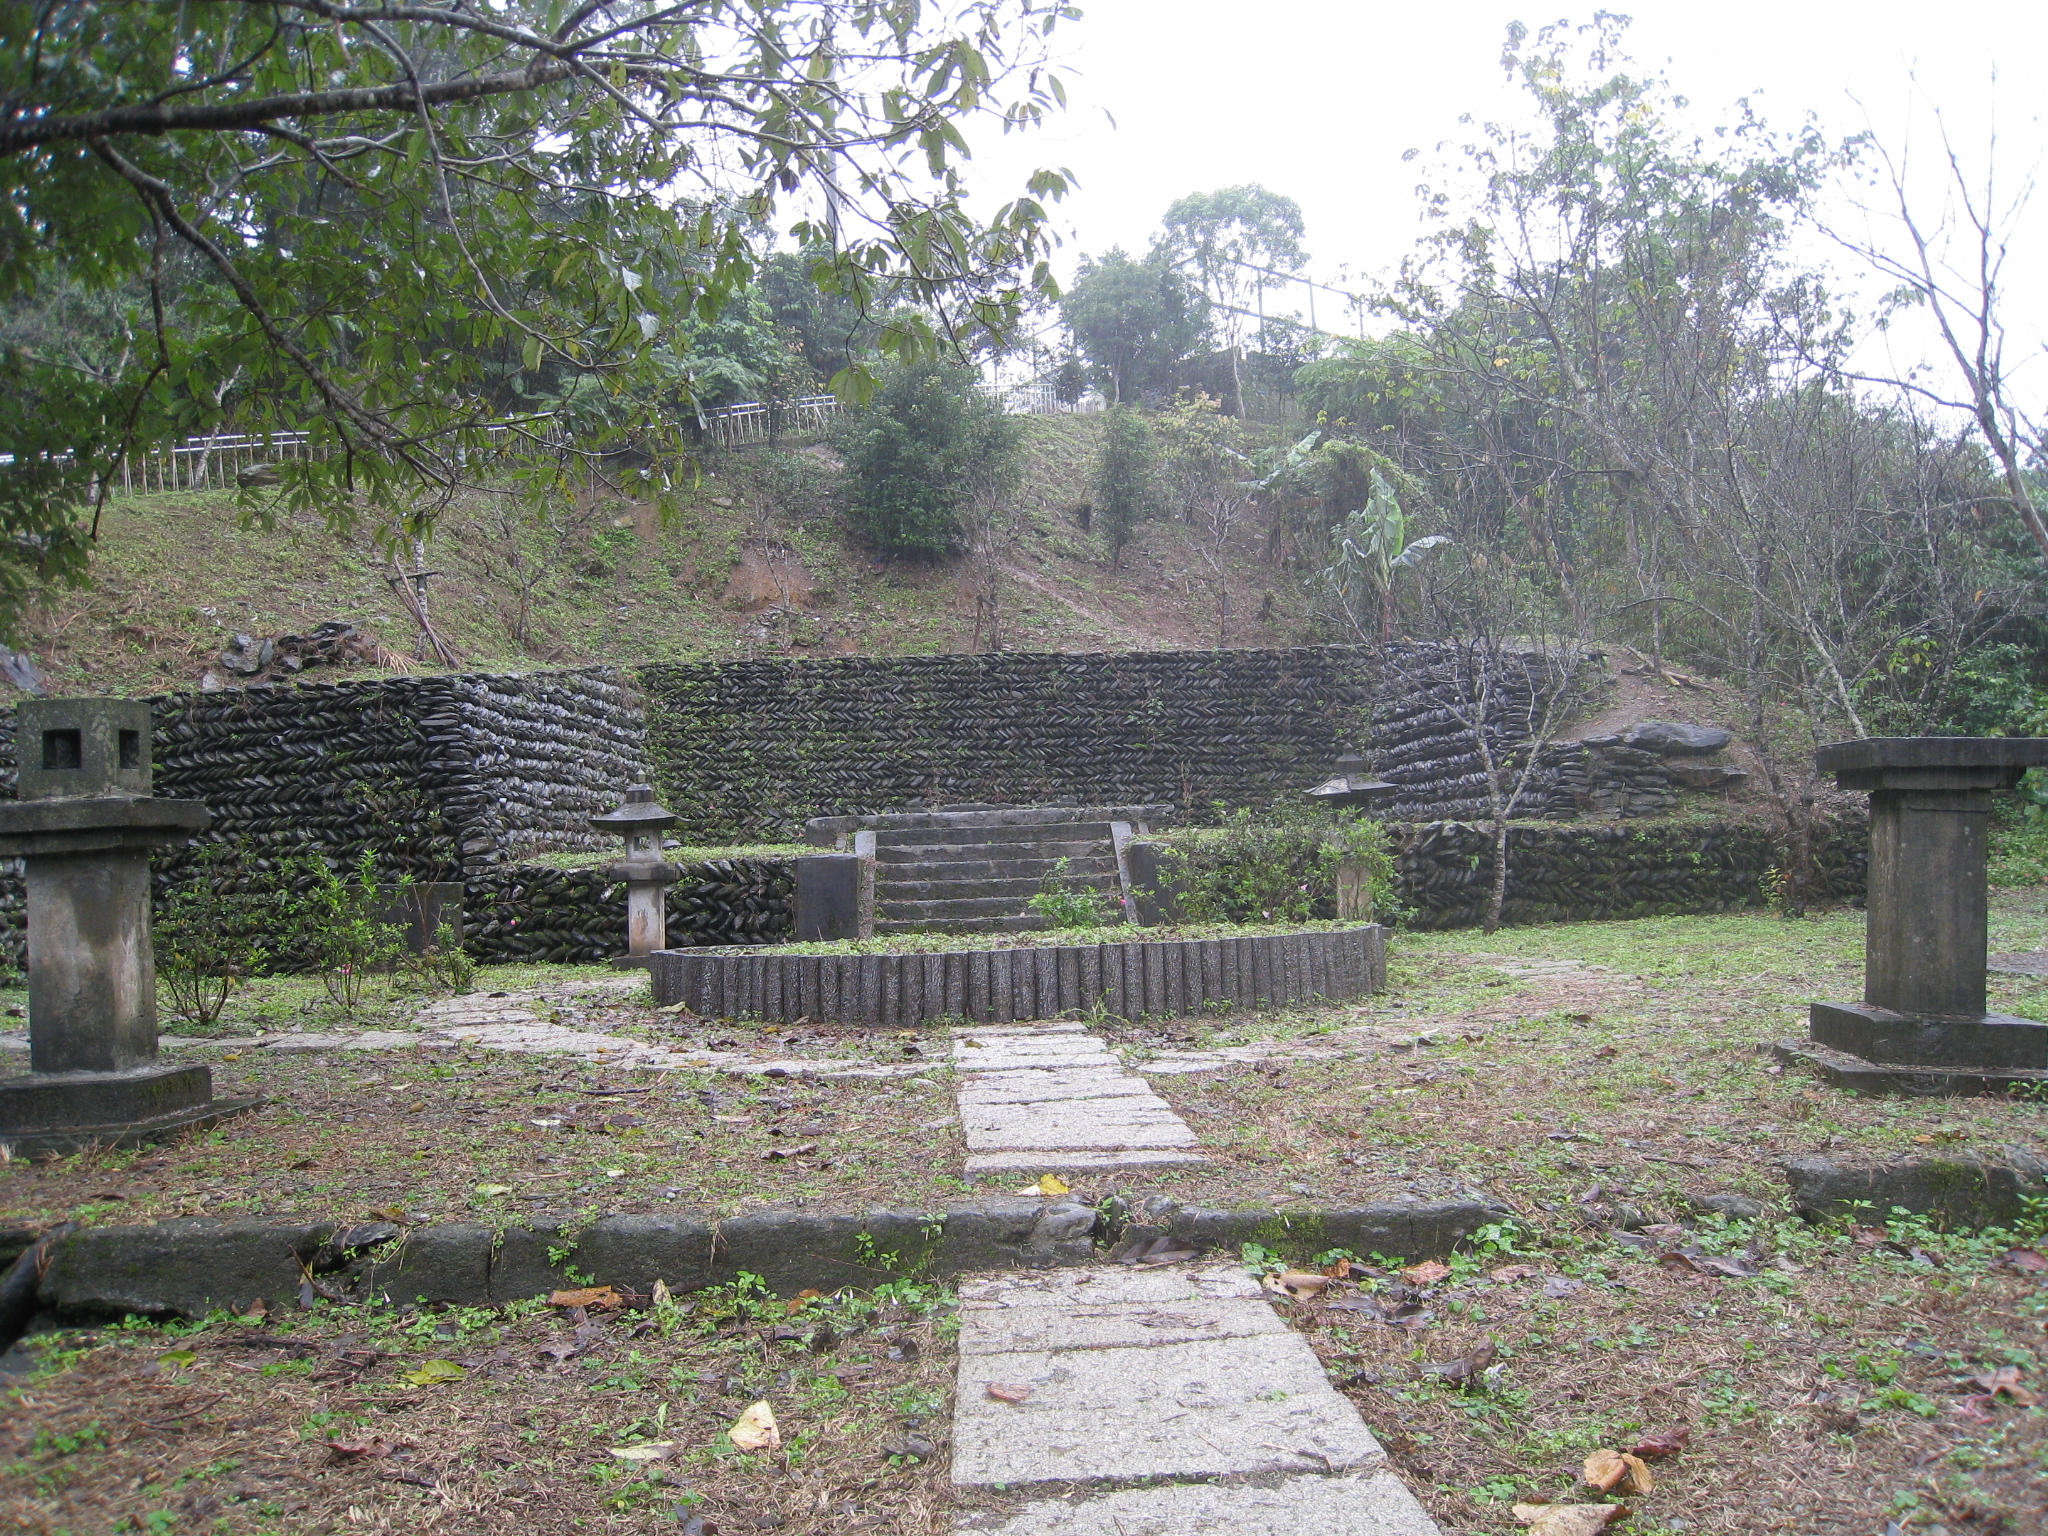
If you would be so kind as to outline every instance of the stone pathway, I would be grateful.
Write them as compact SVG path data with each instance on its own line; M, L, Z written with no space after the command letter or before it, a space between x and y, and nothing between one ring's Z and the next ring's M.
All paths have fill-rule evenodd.
M955 1529L1013 1536L1180 1536L1209 1530L1239 1536L1441 1536L1402 1482L1352 1404L1333 1388L1307 1340L1277 1315L1250 1274L1235 1265L1149 1268L1097 1268L994 1275L963 1281L952 1479L960 1490L1050 1493L1012 1508L960 1514Z
M953 1059L959 1081L958 1096L970 1174L1001 1171L1066 1173L1203 1163L1194 1132L1140 1077L1123 1070L1116 1056L1078 1022L966 1026L952 1031Z
M661 1070L713 1070L740 1076L847 1078L883 1078L916 1075L931 1070L929 1061L883 1063L866 1058L833 1057L785 1058L731 1050L671 1048L630 1037L559 1023L554 998L536 992L457 996L423 1006L405 1029L378 1028L355 1031L285 1031L241 1037L160 1036L162 1050L212 1045L282 1054L377 1053L416 1049L454 1049L466 1046L501 1052L567 1057L604 1065ZM630 993L644 989L644 980L635 976L588 983L574 988L574 996Z

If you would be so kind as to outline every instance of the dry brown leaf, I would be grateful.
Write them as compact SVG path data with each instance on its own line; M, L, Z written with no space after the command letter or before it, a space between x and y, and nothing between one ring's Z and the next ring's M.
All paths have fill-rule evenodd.
M564 1309L583 1308L589 1310L606 1310L615 1309L623 1305L623 1297L613 1286L604 1285L571 1290L558 1290L550 1294L548 1303L551 1307Z
M1482 1376L1498 1355L1498 1347L1490 1338L1466 1356L1449 1361L1423 1364L1422 1370L1454 1384L1468 1383Z
M1267 1291L1297 1301L1312 1299L1321 1295L1331 1282L1330 1277L1320 1274L1291 1269L1275 1275L1267 1275L1261 1284Z
M341 1461L360 1461L380 1459L391 1454L395 1447L391 1443L381 1439L348 1440L340 1439L330 1439L324 1442L326 1449Z
M671 1304L673 1300L672 1293L665 1280L658 1279L653 1282L650 1297L650 1304L657 1307Z
M1349 1277L1353 1265L1351 1260L1347 1258L1340 1258L1322 1272L1331 1279L1345 1279Z
M1971 1377L1971 1383L1981 1388L1986 1395L1994 1398L2002 1393L2021 1407L2032 1407L2037 1401L2036 1393L2018 1383L2020 1372L2018 1366L2008 1365Z
M1515 1517L1531 1527L1526 1536L1596 1536L1612 1522L1628 1514L1628 1507L1620 1505L1515 1504L1512 1510Z
M1662 1433L1646 1436L1631 1448L1631 1454L1644 1458L1656 1458L1676 1455L1688 1445L1691 1432L1689 1426L1680 1425Z
M778 1449L781 1444L781 1437L771 1406L765 1399L749 1406L726 1432L730 1441L738 1450L752 1452Z
M1033 1388L1024 1384L1000 1383L991 1382L987 1384L987 1392L989 1396L998 1400L1015 1404L1028 1400L1033 1395Z
M1539 1276L1542 1272L1539 1266L1516 1264L1502 1267L1491 1272L1489 1277L1496 1282L1510 1282Z
M1447 1277L1451 1272L1449 1266L1439 1261L1431 1260L1400 1271L1402 1277L1413 1285L1424 1286L1436 1283Z
M1653 1481L1649 1468L1642 1458L1636 1455L1603 1448L1586 1457L1583 1468L1583 1477L1587 1484L1604 1492L1618 1492L1626 1494L1643 1494L1652 1491Z

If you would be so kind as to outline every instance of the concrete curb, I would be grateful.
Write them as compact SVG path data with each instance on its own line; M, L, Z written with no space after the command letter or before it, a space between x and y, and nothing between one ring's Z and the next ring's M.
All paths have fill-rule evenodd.
M699 1015L793 1022L798 1018L901 1028L951 1018L985 1023L1052 1018L1101 1006L1123 1019L1187 1014L1215 1001L1237 1007L1269 1007L1312 998L1343 999L1378 991L1385 986L1385 929L1379 925L1282 935L961 950L927 954L803 955L774 954L708 955L687 950L662 950L648 957L656 1005L684 1004Z
M55 1244L36 1296L40 1310L68 1319L140 1314L198 1316L218 1307L243 1309L260 1297L280 1305L297 1296L309 1272L324 1289L353 1298L382 1293L393 1301L495 1306L580 1284L612 1284L646 1292L658 1278L679 1292L731 1282L743 1271L757 1275L775 1292L872 1286L907 1274L940 1279L967 1272L1097 1263L1097 1210L1070 1202L998 1196L931 1212L877 1210L864 1213L761 1211L719 1222L646 1214L609 1215L579 1228L548 1218L501 1231L478 1221L416 1226L394 1239L384 1224L337 1227L332 1223L194 1218L76 1230ZM1169 1231L1195 1246L1229 1248L1250 1240L1312 1252L1335 1246L1418 1259L1442 1254L1506 1211L1474 1201L1389 1203L1323 1210L1209 1210L1154 1201L1146 1209L1147 1230Z

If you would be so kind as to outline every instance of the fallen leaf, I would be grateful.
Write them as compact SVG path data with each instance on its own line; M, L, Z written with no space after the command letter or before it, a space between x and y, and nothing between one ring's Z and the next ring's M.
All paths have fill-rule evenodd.
M1981 1388L1987 1397L1994 1398L2002 1393L2021 1407L2031 1407L2038 1401L2035 1393L2019 1384L2020 1371L2018 1366L2008 1365L1970 1378L1971 1383Z
M781 1437L771 1406L765 1399L749 1406L727 1431L728 1440L739 1450L751 1452L777 1449L781 1444Z
M1296 1301L1309 1300L1321 1295L1332 1281L1325 1275L1291 1269L1281 1273L1266 1276L1261 1284L1267 1291Z
M381 1439L351 1440L329 1439L324 1442L325 1448L339 1461L363 1461L379 1459L390 1455L394 1448L392 1444Z
M474 1186L474 1192L480 1196L493 1197L512 1193L512 1187L507 1185L488 1183L483 1183Z
M2040 1252L2030 1249L2014 1249L2007 1253L2002 1261L2005 1266L2019 1273L2038 1274L2048 1270L2048 1257L2044 1257Z
M193 1365L197 1359L195 1352L188 1349L175 1349L159 1355L156 1360L159 1366L174 1371L181 1368Z
M1351 1260L1347 1258L1339 1258L1322 1272L1331 1279L1343 1279L1348 1278L1353 1266Z
M762 1160L784 1160L811 1155L819 1149L815 1142L792 1148L771 1148L761 1154Z
M416 1369L406 1374L404 1379L413 1384L422 1386L444 1384L462 1380L465 1374L463 1367L452 1361L440 1359L431 1359L424 1362Z
M1070 1193L1072 1188L1055 1174L1047 1172L1038 1178L1033 1185L1027 1187L1019 1193L1024 1196L1037 1196L1054 1197Z
M1641 1494L1650 1492L1654 1481L1646 1463L1638 1455L1602 1448L1585 1459L1582 1471L1583 1480L1590 1486L1605 1492L1619 1491L1624 1494Z
M1630 1513L1626 1505L1515 1504L1511 1509L1515 1517L1530 1526L1528 1536L1596 1536L1614 1521Z
M800 1310L811 1301L821 1299L822 1293L815 1288L806 1287L785 1302L786 1311L792 1313Z
M1415 1286L1424 1286L1433 1284L1449 1276L1451 1272L1449 1266L1439 1261L1431 1260L1400 1271L1401 1276Z
M1498 1353L1497 1345L1489 1339L1466 1356L1446 1362L1425 1363L1421 1369L1454 1384L1467 1383L1481 1376L1487 1367L1493 1363Z
M1017 1404L1028 1400L1033 1394L1033 1389L1030 1385L992 1382L987 1384L987 1394L991 1397L1008 1403Z
M585 1288L553 1291L548 1298L548 1306L563 1309L610 1310L623 1306L624 1297L610 1284Z
M1490 1278L1498 1282L1510 1282L1535 1277L1543 1273L1538 1266L1518 1264L1501 1267L1491 1272Z
M880 1446L885 1455L923 1460L928 1460L936 1454L936 1446L929 1440L917 1434L908 1432L884 1438Z
M612 1447L610 1454L617 1458L630 1462L645 1463L668 1459L674 1448L676 1442L660 1441L625 1447Z
M658 1279L653 1283L650 1295L650 1304L657 1307L672 1304L673 1297L669 1287L664 1280Z
M921 1357L921 1345L915 1338L908 1335L901 1335L889 1342L886 1353L889 1360L914 1362Z
M1560 1275L1553 1275L1546 1279L1542 1288L1543 1295L1550 1299L1563 1299L1573 1295L1585 1288L1585 1282Z
M1662 1433L1646 1436L1632 1447L1631 1455L1644 1458L1659 1458L1678 1454L1688 1445L1691 1431L1689 1426L1681 1425Z

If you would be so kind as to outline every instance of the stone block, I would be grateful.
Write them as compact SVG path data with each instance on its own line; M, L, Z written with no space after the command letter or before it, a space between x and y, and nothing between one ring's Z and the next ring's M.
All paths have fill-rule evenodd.
M2001 1070L2048 1070L2048 1024L2001 1014L1960 1017L1909 1016L1876 1006L1817 1003L1810 1008L1810 1037L1815 1043L1877 1063L1946 1068Z
M800 942L866 938L872 934L872 913L863 911L862 896L864 860L852 854L823 854L798 857L795 861L795 914L792 938Z
M1384 1455L1352 1406L1330 1388L1323 1368L1303 1337L1289 1333L1131 1349L983 1353L962 1351L955 1411L952 1474L955 1486L1016 1486L1101 1478L1224 1477L1355 1468L1380 1463ZM1033 1395L1022 1403L1001 1402L987 1393L990 1382L1028 1385Z
M204 1107L211 1101L210 1067L201 1064L182 1066L147 1066L125 1071L54 1071L0 1079L0 1125L8 1135L129 1125L180 1116Z
M1993 1153L1959 1153L1950 1157L1924 1157L1876 1164L1817 1155L1786 1158L1782 1164L1796 1210L1811 1218L1850 1217L1868 1223L1883 1223L1895 1208L1934 1218L1943 1225L1960 1229L2009 1224L2026 1213L2026 1199L2048 1196L2048 1160L2016 1146Z
M483 1223L438 1223L406 1230L396 1244L382 1250L361 1271L360 1287L363 1294L382 1293L398 1306L418 1302L481 1306L506 1298L494 1296L490 1282L496 1231Z
M970 1514L959 1519L954 1530L987 1532L992 1536L1188 1536L1192 1533L1227 1533L1231 1536L1441 1536L1441 1531L1394 1472L1384 1470L1356 1475L1303 1474L1271 1482L1229 1484L1190 1482L1089 1493L1076 1499L1047 1499L1030 1502L1014 1512Z
M37 1294L41 1306L71 1318L129 1314L201 1316L214 1308L245 1309L259 1298L278 1304L297 1297L303 1261L310 1263L333 1232L332 1224L178 1218L145 1225L98 1227L73 1231L54 1245Z

